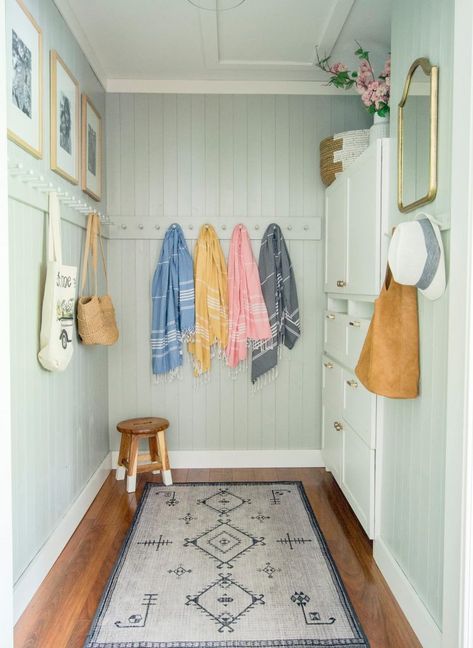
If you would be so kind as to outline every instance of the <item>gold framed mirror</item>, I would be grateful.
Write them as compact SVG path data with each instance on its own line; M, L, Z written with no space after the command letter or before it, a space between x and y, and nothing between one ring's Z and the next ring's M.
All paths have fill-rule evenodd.
M406 213L434 200L437 192L437 148L438 126L438 83L439 67L431 64L428 58L418 58L413 62L408 71L401 100L398 105L398 207L401 212Z

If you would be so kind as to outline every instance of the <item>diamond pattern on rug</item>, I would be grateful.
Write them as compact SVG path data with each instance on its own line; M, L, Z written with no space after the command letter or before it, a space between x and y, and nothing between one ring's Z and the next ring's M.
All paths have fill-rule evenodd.
M354 612L300 482L177 483L170 489L155 483L147 484L128 535L100 603L84 648L368 648L369 644Z
M205 532L193 540L186 538L184 546L193 545L211 557L218 561L217 569L225 567L233 569L233 561L240 557L247 551L257 545L264 545L264 537L256 537L233 526L226 522L220 521L217 526Z

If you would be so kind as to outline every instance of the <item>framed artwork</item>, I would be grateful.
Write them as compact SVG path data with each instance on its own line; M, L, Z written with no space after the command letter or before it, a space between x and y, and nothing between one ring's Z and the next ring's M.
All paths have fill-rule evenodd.
M78 185L79 170L79 84L61 58L55 50L51 50L50 71L50 86L51 96L50 100L51 120L50 133L51 159L51 169L55 171L70 182Z
M8 138L37 158L42 158L43 153L42 74L42 31L24 4L22 0L7 3L7 102Z
M82 182L82 189L90 196L97 201L101 201L102 167L102 122L101 117L88 96L84 93L82 96L82 168L81 172Z

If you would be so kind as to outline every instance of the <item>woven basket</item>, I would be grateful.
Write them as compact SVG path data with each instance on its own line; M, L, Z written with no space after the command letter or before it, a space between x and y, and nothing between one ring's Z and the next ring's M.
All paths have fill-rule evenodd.
M347 169L363 152L368 147L369 141L369 129L363 130L356 130L339 133L325 139L320 142L320 168L321 178L325 186L329 186L335 179L337 174Z

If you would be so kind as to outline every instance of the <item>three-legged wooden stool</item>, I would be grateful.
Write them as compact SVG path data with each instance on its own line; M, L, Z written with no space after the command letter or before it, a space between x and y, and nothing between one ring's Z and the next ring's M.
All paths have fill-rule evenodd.
M153 417L139 418L122 421L116 426L121 435L121 439L116 479L123 480L127 475L127 492L134 492L136 488L136 477L137 473L152 471L154 475L161 471L164 485L172 485L172 477L167 450L165 433L169 425L168 419ZM139 453L139 443L141 439L148 439L149 453ZM146 463L138 463L139 459Z

